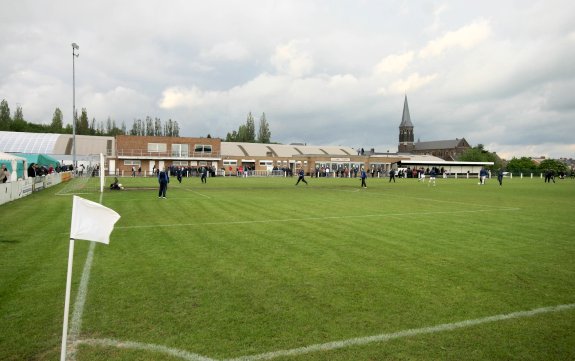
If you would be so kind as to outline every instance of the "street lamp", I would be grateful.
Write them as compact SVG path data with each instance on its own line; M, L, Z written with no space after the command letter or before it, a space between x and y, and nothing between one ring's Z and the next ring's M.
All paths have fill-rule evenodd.
M76 138L75 140L76 132L76 119L75 96L75 58L79 56L79 53L76 53L76 50L79 50L79 46L75 43L71 43L73 51L72 53L73 57L73 114L72 112L73 118L72 124L73 132L73 161L74 175L77 169L76 152Z

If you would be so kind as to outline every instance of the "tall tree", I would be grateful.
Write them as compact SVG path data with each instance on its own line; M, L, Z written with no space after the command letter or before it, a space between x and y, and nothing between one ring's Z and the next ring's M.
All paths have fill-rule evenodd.
M53 115L52 120L50 127L50 131L54 133L61 133L63 129L63 116L62 111L58 108L56 108Z
M137 136L142 134L140 134L141 126L141 119L134 119L133 125L131 130L130 131L130 135Z
M237 140L235 141L242 142L248 142L249 137L247 127L244 123L242 126L241 124L238 130Z
M99 121L98 123L97 134L101 136L106 135L104 122L103 121Z
M173 128L173 132L172 136L175 137L179 137L179 125L177 121L174 121Z
M90 133L90 127L86 108L82 108L80 117L77 121L76 130L76 134L85 135L91 134Z
M172 137L173 135L173 123L171 119L169 119L164 125L164 136Z
M106 121L105 132L105 134L110 135L112 135L113 129L112 120L110 116L109 115Z
M145 122L145 135L148 136L154 136L155 130L152 118L149 116L147 116Z
M265 113L262 113L262 117L261 115L260 120L258 135L257 142L260 143L270 143L271 137L271 133L269 129L269 125L266 119Z
M13 120L11 126L11 130L14 131L26 131L27 129L27 124L25 120L24 119L22 107L18 104L17 107L15 111L13 116Z
M161 136L163 135L162 130L162 123L160 119L161 118L156 117L154 120L154 135L157 136Z
M89 130L88 134L91 135L95 135L97 132L97 122L94 116L90 122Z
M4 98L0 103L0 130L10 130L12 121L12 119L10 115L10 109L8 103Z
M254 143L256 139L255 130L255 122L251 112L248 115L246 123L246 127L245 131L246 137L244 141Z

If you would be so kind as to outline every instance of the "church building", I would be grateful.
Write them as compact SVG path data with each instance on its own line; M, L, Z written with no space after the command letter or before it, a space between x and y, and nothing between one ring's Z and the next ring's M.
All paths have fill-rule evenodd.
M414 127L410 117L409 107L408 105L407 96L405 96L402 118L399 128L399 138L398 153L422 155L432 155L448 161L453 161L457 159L459 155L471 147L465 138L458 138L451 140L443 140L422 142L420 141L414 142Z

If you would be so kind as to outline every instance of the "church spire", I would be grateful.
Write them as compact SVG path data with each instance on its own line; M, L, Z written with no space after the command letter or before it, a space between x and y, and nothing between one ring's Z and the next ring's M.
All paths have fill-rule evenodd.
M407 99L407 96L405 95L403 111L402 118L399 128L399 141L398 152L411 152L414 148L414 134L413 129L414 127L411 121Z
M410 116L407 98L406 94L405 97L403 111L402 120L400 125L400 129L402 127L413 127L413 125L411 121Z

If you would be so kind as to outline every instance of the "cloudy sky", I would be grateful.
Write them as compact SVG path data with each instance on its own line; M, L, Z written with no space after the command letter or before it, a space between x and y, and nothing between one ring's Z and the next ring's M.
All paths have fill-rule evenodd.
M480 144L504 157L523 156L575 157L575 2L571 0L517 1L506 0L458 1L293 0L186 0L60 1L0 0L0 98L7 100L12 110L21 105L26 121L49 124L56 106L62 110L67 124L72 120L72 41L80 45L80 56L76 60L76 108L86 108L90 119L104 121L109 117L130 128L134 119L149 116L178 121L181 135L224 137L245 122L249 111L255 116L256 128L264 112L275 142L374 148L380 152L396 152L404 98L407 94L416 139L423 141L465 138L473 146Z

